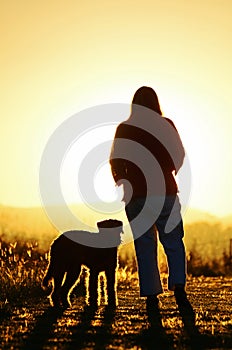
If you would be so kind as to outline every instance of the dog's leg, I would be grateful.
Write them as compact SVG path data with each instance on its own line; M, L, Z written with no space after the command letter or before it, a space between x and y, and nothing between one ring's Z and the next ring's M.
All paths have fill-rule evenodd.
M116 307L117 303L116 294L116 268L114 267L110 267L112 268L107 268L105 271L107 283L108 304L108 306L112 307Z
M72 306L69 298L69 294L70 294L72 289L75 285L77 281L81 271L81 265L79 266L73 266L69 267L67 272L65 281L62 287L61 288L61 301L64 308Z
M90 273L89 280L89 284L88 288L89 292L89 302L90 306L95 307L99 306L98 305L98 277L99 271L93 268L91 268Z
M65 271L62 269L58 269L57 267L55 272L54 270L54 286L53 291L51 295L51 299L54 307L60 307L61 305L61 298L60 294L61 290L61 286L63 281Z

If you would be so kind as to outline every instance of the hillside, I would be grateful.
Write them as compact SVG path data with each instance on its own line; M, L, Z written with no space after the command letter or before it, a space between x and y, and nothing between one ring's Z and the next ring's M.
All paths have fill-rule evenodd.
M194 208L189 208L184 211L183 213L183 217L184 223L189 224L196 222L206 222L213 223L221 221L222 220L218 217L207 212Z
M232 216L228 216L221 218L214 216L209 213L190 208L184 213L185 237L185 242L188 250L197 249L200 254L206 256L220 255L224 250L228 252L229 246L229 241L232 237ZM0 234L9 240L16 239L33 239L38 241L40 245L47 249L51 241L59 233L49 220L46 214L42 207L22 208L0 206ZM78 229L82 229L86 223L92 226L94 231L97 221L104 218L104 213L93 215L92 212L81 204L72 207L73 212L78 213L78 217L81 218ZM131 238L128 226L126 231L126 241ZM126 224L126 218L124 214L124 218L119 216L116 218L123 220Z

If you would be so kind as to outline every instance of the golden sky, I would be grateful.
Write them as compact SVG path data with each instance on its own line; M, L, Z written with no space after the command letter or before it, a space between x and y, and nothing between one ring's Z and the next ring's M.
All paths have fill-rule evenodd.
M85 108L104 103L119 102L130 103L134 92L142 85L152 86L158 94L164 114L174 121L179 131L189 157L192 171L192 184L190 205L220 215L232 213L232 203L230 192L232 173L231 151L232 109L231 89L232 83L232 20L232 0L116 0L89 0L85 1L71 0L12 0L0 2L1 50L1 102L0 157L1 161L0 180L0 204L19 206L39 205L40 201L38 177L41 154L50 135L65 119Z

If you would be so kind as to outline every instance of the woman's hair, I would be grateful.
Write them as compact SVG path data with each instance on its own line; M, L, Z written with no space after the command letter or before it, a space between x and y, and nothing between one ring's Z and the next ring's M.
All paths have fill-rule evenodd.
M156 93L151 87L143 86L144 87L140 87L135 93L132 102L132 113L133 115L134 109L133 111L134 107L136 108L136 106L134 106L133 105L138 105L146 107L152 110L161 115L162 115L162 113L157 95Z

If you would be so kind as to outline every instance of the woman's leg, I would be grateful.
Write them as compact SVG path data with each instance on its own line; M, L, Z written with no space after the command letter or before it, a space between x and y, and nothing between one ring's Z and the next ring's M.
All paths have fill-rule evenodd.
M159 232L159 237L168 259L169 275L168 286L170 290L174 290L174 293L178 308L185 326L194 333L195 321L195 313L187 297L185 289L186 279L186 262L185 249L183 241L184 232L183 228L183 224L180 212L180 205L178 197L167 197L164 206L158 219L157 220L156 225Z
M126 207L126 211L127 217L130 223L132 232L135 238L134 242L135 248L138 267L139 278L140 286L140 296L156 295L162 293L162 288L159 271L158 265L157 250L157 235L154 226L147 230L144 234L140 235L138 226L134 225L133 219L138 216L141 211L143 207L144 201L141 199L135 199L130 202ZM145 219L149 212L144 212Z
M186 260L185 247L183 241L184 232L183 228L183 224L180 211L180 205L179 200L177 196L168 196L165 201L163 208L156 222L156 226L159 233L159 237L160 241L164 248L165 252L167 256L169 272L168 286L170 290L174 290L175 285L185 285L186 281Z

